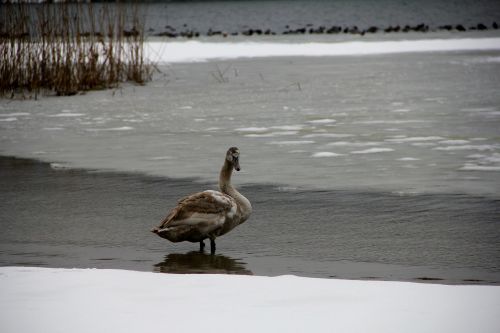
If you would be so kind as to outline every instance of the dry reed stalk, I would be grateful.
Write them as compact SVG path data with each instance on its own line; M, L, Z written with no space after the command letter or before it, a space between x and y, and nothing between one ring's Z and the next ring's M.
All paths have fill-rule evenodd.
M119 4L113 7L105 5L98 7L91 3L46 3L42 4L8 3L2 5L0 15L0 95L13 97L18 93L35 93L35 96L42 91L52 91L59 95L71 95L81 91L116 87L120 82L131 81L141 84L151 79L151 66L144 58L143 48L144 42L144 20L139 16L138 6Z

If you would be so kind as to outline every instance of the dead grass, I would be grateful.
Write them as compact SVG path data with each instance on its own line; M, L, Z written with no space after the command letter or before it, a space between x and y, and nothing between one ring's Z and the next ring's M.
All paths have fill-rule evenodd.
M129 81L142 84L151 79L151 66L144 58L144 21L139 14L137 7L132 4L115 4L111 6L102 5L98 7L90 3L46 3L42 4L4 3L0 12L0 96L13 97L19 94L37 95L42 92L54 92L58 95L71 95L81 91L116 87L120 82Z

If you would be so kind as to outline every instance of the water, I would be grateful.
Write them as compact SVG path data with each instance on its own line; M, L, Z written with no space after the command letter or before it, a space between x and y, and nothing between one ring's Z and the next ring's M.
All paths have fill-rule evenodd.
M150 233L149 229L160 221L177 198L204 188L213 188L213 184L200 184L187 179L178 180L129 174L94 171L55 169L48 164L23 159L1 158L0 201L0 265L117 268L161 272L251 274L268 275L295 274L304 276L419 281L438 281L446 283L500 283L500 231L499 224L500 202L496 200L458 194L402 196L383 192L329 191L286 191L274 186L246 185L240 189L253 202L254 212L250 220L217 241L219 251L215 256L196 252L198 244L168 242Z
M456 51L355 56L251 58L192 63L159 64L155 79L145 87L126 85L116 90L92 92L70 97L0 101L0 155L22 157L27 159L0 158L0 265L118 268L162 272L185 272L269 275L290 274L319 277L496 284L500 283L500 133L500 51ZM256 26L281 30L285 25L328 24L367 26L401 24L475 24L498 17L497 2L448 2L444 5L420 6L392 0L382 11L370 12L371 2L357 2L355 7L343 2L316 2L304 12L297 9L306 2L265 2L214 20L235 6L251 6L249 1L232 2L158 3L147 8L166 7L170 13L163 23L161 9L152 24L169 24L186 28L235 30ZM183 243L173 244L149 233L181 196L214 187L225 150L232 145L240 147L242 170L233 179L252 202L255 210L249 221L218 240L216 256L196 252L197 244ZM497 31L486 32L371 35L367 36L276 36L253 40L280 44L287 43L403 40L498 37ZM242 36L234 39L210 39L211 43L243 41ZM289 15L262 15L262 11L289 11Z
M229 146L238 146L242 152L242 171L238 178L241 183L281 184L291 188L378 190L397 193L464 193L499 198L500 188L500 140L498 129L500 125L500 55L498 51L454 52L350 57L287 57L175 64L161 67L163 74L145 87L127 86L119 90L94 92L69 98L46 98L38 100L1 102L0 149L2 154L36 158L69 166L140 172L174 178L197 177L209 182L216 179L221 157ZM224 70L223 81L218 77Z
M361 30L373 26L384 28L389 26L427 24L433 29L445 24L454 25L461 24L467 27L475 26L479 23L490 25L500 17L500 5L495 0L475 0L459 1L447 0L433 1L429 0L419 1L384 0L374 1L327 0L253 1L186 1L156 2L141 5L140 9L147 18L146 28L153 34L168 31L195 31L205 35L209 30L231 33L254 29L270 30L278 33L299 28L324 26L329 27L334 25L346 27L358 26Z

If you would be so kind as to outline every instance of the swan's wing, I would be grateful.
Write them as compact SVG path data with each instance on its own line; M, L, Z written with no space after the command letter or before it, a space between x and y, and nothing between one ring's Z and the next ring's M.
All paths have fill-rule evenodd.
M196 193L179 200L178 204L168 215L162 222L160 229L168 227L183 225L202 225L206 228L210 229L214 229L222 225L227 217L230 217L236 213L237 207L235 200L229 196L217 191L205 191Z

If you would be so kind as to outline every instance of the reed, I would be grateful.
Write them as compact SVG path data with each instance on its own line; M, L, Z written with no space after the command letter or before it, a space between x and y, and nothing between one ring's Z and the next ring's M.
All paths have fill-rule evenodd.
M71 95L81 91L116 87L121 82L129 81L142 84L151 79L152 67L144 57L144 19L140 16L138 7L130 3L109 5L86 3L46 3L40 4L6 3L1 5L0 16L0 96L13 97L27 92L36 96L42 92L53 92L59 95Z

